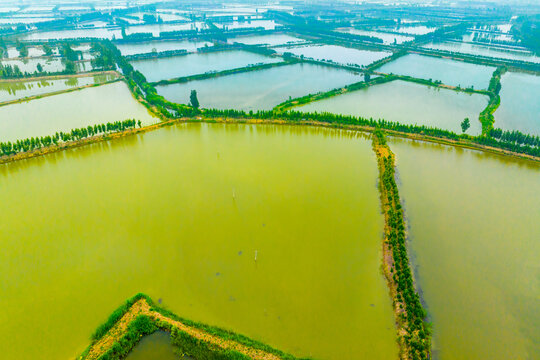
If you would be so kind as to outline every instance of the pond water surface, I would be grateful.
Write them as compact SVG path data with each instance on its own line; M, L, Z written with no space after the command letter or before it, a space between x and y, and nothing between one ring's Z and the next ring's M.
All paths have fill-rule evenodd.
M137 345L131 351L125 359L126 360L173 360L186 359L175 353L175 348L171 343L171 337L169 333L162 331L157 331L150 335L143 337Z
M226 51L191 54L165 58L137 60L131 62L134 68L144 74L148 81L152 82L203 73L238 68L260 63L269 63L282 61L282 59L277 57L270 57L249 52L233 50L235 51Z
M391 55L393 53L382 51L373 51L356 49L333 45L308 45L295 47L279 48L278 51L282 53L287 52L292 53L298 56L302 55L307 58L313 58L314 60L325 61L331 61L342 64L351 64L359 66L365 66Z
M143 291L180 316L234 330L293 354L321 359L397 359L396 333L387 285L380 271L383 220L380 212L376 161L370 142L357 133L320 128L254 125L185 124L0 167L0 198L7 211L2 216L4 226L0 226L0 335L3 360L66 359L75 357L88 345L90 333L130 296Z
M538 300L540 295L538 256L540 252L540 203L537 198L540 193L540 166L508 158L439 145L392 140L390 146L396 155L401 196L404 200L413 262L433 326L435 355L441 360L500 359L540 359L540 309Z
M60 91L71 88L106 82L114 79L115 75L95 75L97 76L75 77L60 79L33 81L12 81L0 82L0 103L48 93Z
M460 86L464 88L473 86L476 89L487 89L495 67L472 64L463 62L414 54L409 54L385 64L376 70L385 73L390 73L415 77L425 79L439 80L444 84L454 86Z
M179 50L183 49L189 52L205 46L210 46L214 45L210 42L203 41L199 42L185 41L146 41L148 42L132 43L120 43L115 45L121 52L123 56L136 54L151 53L154 49L158 52L161 52L175 50Z
M0 107L0 141L11 141L31 137L53 135L58 131L70 131L71 129L135 118L145 124L155 123L159 120L151 116L145 107L134 99L125 83L121 82L83 89L78 91L56 95Z
M213 78L185 83L156 87L158 93L171 101L188 104L191 90L196 90L201 107L206 108L253 110L269 110L283 101L313 93L330 90L364 80L362 75L348 71L320 65L306 64L296 64L277 67L269 69Z
M501 79L501 89L500 93L501 101L499 108L494 112L495 122L494 127L506 130L518 130L522 132L540 136L540 76L522 73L506 72Z
M465 118L469 118L471 126L467 133L477 135L481 133L481 125L478 119L479 113L484 109L488 102L488 97L476 94L468 94L451 90L424 86L419 84L402 81L386 83L332 97L294 108L294 110L309 112L328 112L346 115L361 116L367 118L382 119L412 125L424 125L453 131L461 134L461 123Z

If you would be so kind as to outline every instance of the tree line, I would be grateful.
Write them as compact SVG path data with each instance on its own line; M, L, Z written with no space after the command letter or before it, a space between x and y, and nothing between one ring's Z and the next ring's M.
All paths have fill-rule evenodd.
M386 226L385 231L386 243L392 253L393 263L389 265L390 274L388 274L396 288L396 310L399 310L398 323L405 328L406 332L399 335L399 341L404 343L411 359L430 359L430 331L429 324L425 321L427 314L420 301L419 295L416 291L407 253L404 216L397 185L395 181L395 168L394 157L386 143L386 140L381 130L375 130L373 134L373 145L375 150L382 147L386 149L389 155L383 157L376 150L379 167L379 183L385 216Z
M277 114L271 110L249 111L226 109L228 110L214 109L206 109L202 112L205 116L217 118L221 117L240 118L281 119L295 122L302 121L309 121L340 125L354 125L378 128L410 134L416 134L435 137L442 139L452 140L456 141L463 140L479 145L485 145L510 151L535 156L540 156L540 148L535 141L518 143L513 139L526 139L528 135L511 135L507 135L499 138L486 136L472 136L465 134L459 135L451 131L422 125L409 125L382 119L377 119L329 113L324 112L320 113L309 113L297 111L289 111Z
M13 155L22 152L30 151L66 142L79 140L97 135L101 135L110 133L121 132L130 129L134 129L137 125L142 128L142 124L140 120L129 119L127 120L110 123L102 124L73 129L69 132L56 132L53 136L33 137L12 142L0 142L0 156Z

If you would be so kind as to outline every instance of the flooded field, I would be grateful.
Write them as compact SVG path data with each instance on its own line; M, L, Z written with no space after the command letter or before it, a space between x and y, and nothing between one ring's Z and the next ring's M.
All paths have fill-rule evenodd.
M342 64L350 64L360 66L365 66L391 55L393 53L382 51L374 51L362 50L333 45L309 45L307 46L303 46L283 48L278 49L281 53L288 52L296 55L321 61L330 61Z
M387 288L380 271L383 218L380 212L376 160L370 142L357 133L318 128L200 124L183 124L136 136L94 145L0 167L0 196L4 207L11 209L2 216L11 226L0 228L0 323L2 359L71 359L87 346L90 333L125 299L142 290L182 317L228 328L298 355L324 359L397 358L394 322Z
M340 31L356 35L376 37L377 38L382 39L384 44L400 44L414 40L414 37L405 35L401 35L392 33L388 33L375 31L368 31L351 28L343 29Z
M458 42L452 42L448 41L446 42L429 43L423 46L424 47L433 49L473 55L504 59L508 59L536 63L540 63L540 57L537 56L527 51L511 51L483 45Z
M155 52L153 51L160 52L175 50L185 50L189 52L194 51L199 48L214 45L210 42L204 41L199 42L185 41L147 41L149 42L131 43L120 43L115 45L121 52L123 56Z
M495 122L494 127L506 130L518 130L524 133L534 134L540 136L540 76L538 76L522 73L506 72L501 79L501 89L500 93L501 99L501 104L494 114L495 118Z
M434 330L434 353L440 360L498 359L540 359L540 334L538 330L540 319L538 300L540 296L538 259L540 231L538 195L540 191L540 167L534 164L472 151L438 145L392 140L390 146L396 155L401 196L404 201L409 229L412 260Z
M157 122L159 120L151 116L145 107L136 101L127 87L122 81L116 83L94 87L72 92L0 107L0 141L13 141L30 137L53 135L58 131L70 131L71 129L135 118L146 124Z
M486 66L473 64L457 61L413 54L408 54L382 66L376 71L410 76L423 79L441 80L443 84L454 86L460 86L464 88L473 87L476 89L487 89L495 67Z
M138 60L130 62L134 68L144 74L148 81L154 82L156 81L216 71L238 68L260 63L269 63L282 61L280 58L270 57L249 52L248 51L229 51L201 53L165 58Z
M117 76L111 75L95 75L97 76L75 77L60 79L29 81L0 81L0 103L44 94L56 92L75 87L79 87L87 85L101 83L112 80Z
M305 40L300 38L284 34L271 34L269 35L243 36L230 38L226 41L231 44L236 42L251 45L266 45L271 46L282 45L292 43L304 42Z
M467 94L445 89L429 87L418 84L401 81L395 81L379 85L314 102L293 109L308 112L328 112L348 115L361 116L367 118L381 119L413 125L423 125L441 128L461 133L460 123L466 118L470 119L471 128L466 133L477 135L481 133L481 125L478 119L479 113L484 109L488 102L488 97L476 94ZM390 103L388 99L393 99Z
M207 108L254 110L269 110L290 97L295 98L311 93L330 90L363 80L363 76L349 71L319 65L305 64L294 64L256 71L185 83L157 87L158 93L171 101L181 103L189 103L190 90L197 90L198 98L202 108ZM230 89L236 89L232 93Z

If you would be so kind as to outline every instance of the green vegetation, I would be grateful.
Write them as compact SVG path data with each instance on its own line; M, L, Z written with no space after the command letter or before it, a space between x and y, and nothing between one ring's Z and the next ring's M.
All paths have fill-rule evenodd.
M398 338L404 358L413 360L430 358L431 352L430 325L425 321L427 314L422 305L418 294L414 286L414 281L410 267L407 252L404 215L395 178L395 161L394 156L387 144L385 137L381 130L377 129L373 134L373 148L377 155L379 167L379 185L383 210L385 218L385 251L391 254L392 261L385 260L385 268L386 274L394 299L394 309L397 317L398 329Z
M197 97L197 93L196 90L191 90L190 97L190 104L194 109L198 109L199 107L199 102Z
M243 354L233 350L224 350L216 346L212 346L205 342L192 336L185 332L174 327L171 332L171 337L173 346L176 346L182 355L186 355L198 360L250 360L251 358Z
M521 16L516 19L513 27L512 28L512 32L516 38L520 40L523 45L527 47L536 54L540 54L540 14L536 14L529 16Z
M124 359L131 350L139 341L143 336L151 334L158 329L153 320L145 315L139 315L134 321L129 324L125 333L119 340L112 345L113 346L98 359L103 360L117 360Z
M285 360L302 360L292 355L284 353L267 345L230 331L184 319L163 308L157 306L147 295L140 293L128 300L117 309L113 313L104 324L100 325L91 337L91 344L77 359L86 359L100 340L107 335L112 336L105 341L115 341L107 348L98 347L98 354L94 352L92 356L100 360L119 360L125 358L142 337L150 334L159 329L171 333L172 343L177 349L180 354L190 356L196 359L217 360L238 360L270 358L277 358ZM135 303L143 299L148 303L149 308L142 307L132 312L133 320L124 325L125 329L121 328L114 330L114 334L109 333L132 308ZM247 356L239 351L247 351L256 355L255 357ZM199 336L193 336L198 332ZM218 343L226 346L216 345Z
M85 128L74 129L69 132L57 132L55 135L42 137L34 137L16 141L14 142L0 142L0 156L8 156L23 152L31 151L65 142L81 140L89 137L119 132L135 128L137 124L141 127L141 122L134 119L119 121L111 123L89 126Z
M470 127L470 122L469 118L465 118L461 124L461 128L463 133L465 133Z
M482 124L482 135L489 135L491 130L493 129L494 119L494 113L500 105L500 98L501 82L500 84L501 77L507 70L506 66L502 66L497 68L494 72L489 84L488 91L487 93L490 98L489 102L485 109L479 114L479 119Z

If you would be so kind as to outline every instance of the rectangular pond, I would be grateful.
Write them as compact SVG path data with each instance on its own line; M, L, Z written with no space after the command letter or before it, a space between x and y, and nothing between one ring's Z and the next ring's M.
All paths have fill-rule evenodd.
M397 359L396 332L388 289L380 271L383 222L377 187L378 171L370 140L357 133L330 129L287 126L200 124L182 124L139 135L50 155L0 167L0 198L7 211L1 216L10 227L0 226L0 324L0 346L4 360L72 359L88 345L90 335L126 298L143 291L182 317L234 330L296 355L331 360L361 358Z
M401 35L393 33L388 33L376 31L372 31L362 30L351 28L341 29L340 32L348 33L350 34L362 36L369 36L381 39L385 45L400 44L414 40L414 36Z
M158 93L171 101L181 103L189 103L190 90L196 90L201 107L207 108L254 110L269 110L290 97L294 98L317 92L330 90L363 80L363 76L352 72L321 65L303 64L294 64L238 74L185 83L162 86L157 87Z
M254 20L250 21L236 21L229 23L215 23L216 26L225 30L243 29L248 28L263 28L266 30L273 30L281 25L277 23L273 20Z
M375 70L385 73L390 73L409 76L416 78L438 80L447 85L454 86L460 86L464 88L474 87L476 89L487 89L493 73L496 68L488 66L472 64L448 59L438 58L413 54L408 54L390 62Z
M501 77L501 89L500 93L501 101L499 108L494 112L495 122L494 127L506 130L519 130L521 132L540 136L540 76L523 73L507 72Z
M408 224L409 242L417 281L421 289L434 330L434 357L441 360L497 359L540 359L540 314L538 300L540 296L538 256L540 252L540 203L537 198L540 193L540 166L536 164L464 149L395 139L390 141L390 147L396 155L400 191Z
M148 24L142 25L130 26L126 28L126 34L129 35L139 33L152 33L153 37L158 37L161 32L165 32L182 31L203 29L208 28L206 24L202 22L194 22L192 23L170 24Z
M387 30L400 33L411 35L424 35L433 32L438 28L434 27L430 27L423 25L414 25L406 24L408 25L401 26L397 26L393 28L389 28L383 29L381 30Z
M35 81L0 81L0 103L54 92L65 90L71 88L106 82L114 79L117 76L111 75L95 75L97 76L72 77L61 79L47 79Z
M65 66L61 58L27 58L21 59L0 60L0 64L7 66L17 66L23 73L27 72L32 73L36 72L39 63L42 67L43 71L48 72L60 72L65 70Z
M148 53L157 52L162 52L176 50L185 50L189 52L195 51L199 48L214 45L210 42L204 41L197 42L193 41L181 41L175 40L173 41L155 41L141 42L119 43L115 45L121 52L123 56Z
M53 31L37 32L31 33L27 35L20 37L25 40L45 40L60 39L58 40L67 39L92 38L112 39L115 38L121 38L122 36L120 28L111 29L105 28L91 28L87 29L61 30Z
M414 83L402 81L393 81L314 102L293 109L306 112L328 112L346 115L361 116L365 118L382 119L409 125L422 125L439 128L461 133L461 123L465 118L469 118L471 126L467 133L477 135L481 133L481 124L478 119L479 113L486 107L489 97L476 94L471 94L445 89L430 87Z
M282 53L288 52L298 56L302 56L316 60L334 62L339 64L359 66L362 67L384 58L392 55L392 52L363 50L333 45L308 45L306 46L291 47L283 48L279 48L278 51Z
M303 42L306 40L285 34L270 34L268 35L243 36L228 38L227 41L228 43L232 44L236 42L251 45L265 45L269 46L284 45L286 44Z
M485 45L465 43L463 42L445 41L447 42L432 42L425 45L423 47L432 49L472 55L481 56L504 59L523 61L527 62L540 63L540 57L537 56L527 51L511 51Z
M154 123L159 120L150 115L145 107L134 99L126 84L122 82L114 83L29 101L0 107L0 142L14 141L31 137L53 135L59 131L70 131L71 129L135 118L146 124Z
M261 63L269 63L283 61L279 57L270 57L250 52L233 50L235 51L227 51L200 53L164 58L139 60L135 60L131 62L134 68L144 74L148 81L152 82L180 77L243 67L250 65Z

